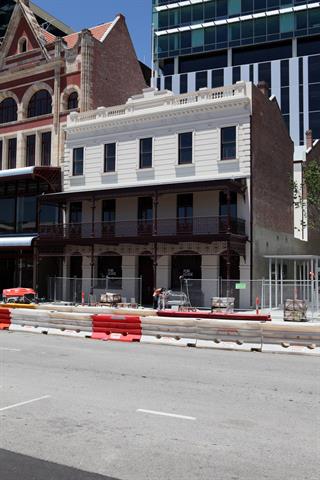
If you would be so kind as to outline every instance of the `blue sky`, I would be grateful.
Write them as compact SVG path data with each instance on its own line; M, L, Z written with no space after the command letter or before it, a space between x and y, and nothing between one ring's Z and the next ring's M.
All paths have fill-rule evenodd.
M104 22L114 18L118 12L125 15L127 22L139 59L150 65L151 61L151 22L152 0L33 0L36 4L63 21L75 30L80 30L85 27L93 26Z

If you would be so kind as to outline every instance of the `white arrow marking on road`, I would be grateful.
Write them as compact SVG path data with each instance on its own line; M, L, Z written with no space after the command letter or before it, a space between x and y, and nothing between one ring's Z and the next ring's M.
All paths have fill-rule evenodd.
M182 419L195 421L196 419L196 417L187 416L175 414L168 413L150 410L140 409L138 409L137 412L151 414L170 417Z
M11 405L6 407L0 408L0 412L3 411L29 404L35 402L42 400L47 399L51 397L50 395L45 395L47 396L44 396L30 400L23 402Z

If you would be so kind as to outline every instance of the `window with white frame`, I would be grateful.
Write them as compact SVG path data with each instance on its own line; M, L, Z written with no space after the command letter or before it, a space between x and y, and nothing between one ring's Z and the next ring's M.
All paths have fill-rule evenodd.
M72 175L75 176L82 176L83 174L84 151L84 147L78 147L73 149L73 158Z
M140 139L140 143L139 162L139 168L142 169L147 168L151 168L152 166L153 144L153 137L148 137L150 138L146 138Z
M236 158L236 127L234 126L230 126L232 127L227 127L221 128L221 160L231 160Z
M178 161L179 165L190 164L192 163L193 159L193 133L191 132L185 132L179 134L178 142L179 154Z
M106 173L111 172L115 172L116 166L116 143L109 143L104 145L104 172Z

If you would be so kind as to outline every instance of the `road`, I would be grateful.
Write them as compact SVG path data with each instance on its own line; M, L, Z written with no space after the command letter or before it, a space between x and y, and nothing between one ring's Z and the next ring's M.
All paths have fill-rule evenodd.
M97 341L31 334L0 332L0 480L168 480L211 479L218 480L288 480L319 480L320 424L320 357L307 356L251 353Z

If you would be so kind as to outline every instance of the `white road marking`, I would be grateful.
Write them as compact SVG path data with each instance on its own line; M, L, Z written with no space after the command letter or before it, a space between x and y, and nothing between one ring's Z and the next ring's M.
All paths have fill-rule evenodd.
M175 414L168 413L150 410L140 409L138 409L137 412L151 414L170 417L182 419L195 421L196 419L196 417L187 416Z
M26 401L11 405L6 407L0 408L0 412L14 408L22 406L36 402L42 400L47 399L51 397L50 395L45 395L47 396L44 396Z
M5 351L20 352L21 350L22 349L18 349L10 348L0 347L0 350Z

